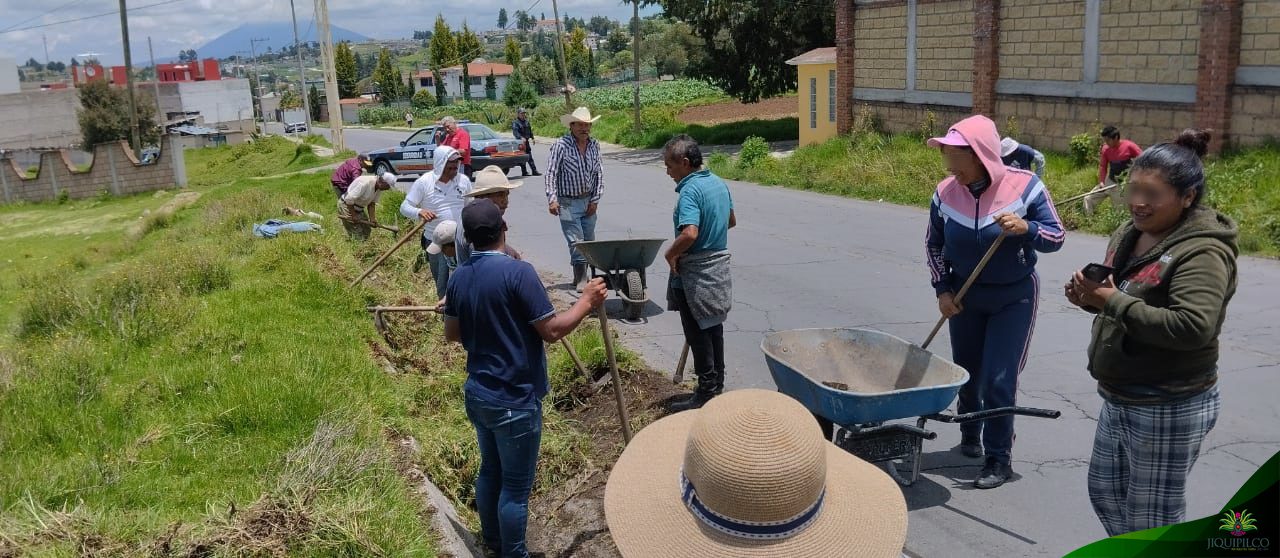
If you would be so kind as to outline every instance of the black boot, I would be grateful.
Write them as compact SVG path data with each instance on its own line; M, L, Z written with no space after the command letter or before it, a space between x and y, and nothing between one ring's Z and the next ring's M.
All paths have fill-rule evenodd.
M1012 477L1012 470L1010 464L1005 463L994 457L988 457L985 464L978 477L974 482L975 487L981 489L992 489L1001 486Z
M676 401L670 404L669 409L669 413L676 413L690 410L699 409L714 397L714 395L707 395L700 392L696 392L685 399Z
M972 458L980 458L985 454L980 439L976 438L962 438L962 439L959 449L964 456Z
M576 292L581 293L584 291L585 285L588 279L590 279L587 264L575 264L573 273L574 275L574 281L573 281Z

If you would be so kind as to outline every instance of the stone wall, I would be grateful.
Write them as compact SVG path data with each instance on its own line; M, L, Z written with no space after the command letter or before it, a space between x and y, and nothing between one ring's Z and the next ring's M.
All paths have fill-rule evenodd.
M1005 0L1000 3L1000 43L999 64L1001 76L1013 79L1040 80L1081 80L1083 76L1084 3L1055 0Z
M1237 87L1232 99L1231 122L1232 135L1238 143L1255 144L1270 140L1280 140L1280 92L1275 88L1249 87Z
M165 147L154 163L141 165L126 141L98 144L93 151L93 161L89 169L79 172L71 162L67 150L46 151L41 154L38 174L33 178L26 178L25 169L20 169L12 158L0 159L0 185L5 203L50 201L65 195L72 199L88 198L102 194L125 195L186 185L185 167L182 150L177 143L177 136L171 136L165 143Z
M1280 0L1244 0L1242 7L1242 21L1240 55L1240 66L1280 66Z
M1068 151L1070 136L1083 133L1097 134L1104 124L1116 125L1124 136L1143 146L1172 140L1180 130L1193 126L1194 111L1188 105L1177 103L1160 104L1147 102L1098 100L1063 97L1002 96L997 100L994 118L1002 133L1007 131L1010 116L1016 118L1019 140L1042 150Z
M906 3L892 3L884 6L871 5L858 8L853 34L857 50L857 63L854 77L857 87L895 89L906 88Z
M909 103L866 101L856 101L854 105L855 116L867 110L876 117L882 131L893 133L920 133L930 111L933 115L935 133L944 134L950 125L970 115L970 111L965 108L941 105L929 105Z
M1195 84L1197 80L1197 45L1199 37L1199 0L1104 0L1101 4L1098 82L1158 84Z
M973 27L974 17L972 0L924 2L918 5L916 19L916 89L921 91L972 92L973 40Z

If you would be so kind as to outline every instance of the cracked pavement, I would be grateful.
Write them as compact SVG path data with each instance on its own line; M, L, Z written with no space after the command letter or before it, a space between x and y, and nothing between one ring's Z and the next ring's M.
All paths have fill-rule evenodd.
M1104 238L1071 232L1063 251L1041 256L1040 310L1027 367L1019 379L1020 404L1063 411L1059 420L1018 417L1013 481L995 490L975 490L970 483L982 463L950 450L960 441L957 425L927 423L939 438L924 442L923 472L917 484L903 490L911 510L907 549L919 556L1058 556L1105 536L1088 502L1085 473L1101 403L1085 367L1091 316L1068 305L1061 292L1070 272L1103 257ZM726 323L727 387L774 389L759 346L763 332L782 329L838 326L875 328L919 343L939 316L922 256L926 213L920 209L735 182L731 183L739 224L730 234L734 271L734 309ZM1189 519L1212 515L1280 445L1276 424L1280 424L1280 331L1273 289L1280 284L1280 262L1242 257L1239 289L1230 307L1221 342L1220 382L1223 410L1192 473L1187 494ZM605 189L597 232L597 238L670 238L674 186L655 157L613 156L605 160ZM569 276L568 254L556 219L546 213L543 182L538 176L513 192L508 216L511 242L542 272ZM652 303L642 324L614 323L625 343L658 370L673 371L683 343L677 314L660 310L665 307L666 264L659 258L646 274ZM391 145L405 134L350 129L347 142L358 150ZM945 327L931 348L949 357ZM536 155L546 158L545 144L538 144Z

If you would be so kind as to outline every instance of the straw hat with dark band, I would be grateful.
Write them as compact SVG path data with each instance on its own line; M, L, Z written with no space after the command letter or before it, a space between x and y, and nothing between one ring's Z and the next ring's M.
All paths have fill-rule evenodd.
M713 399L703 409L680 413L657 421L638 433L614 466L605 490L605 513L612 537L623 557L703 558L720 557L900 557L908 528L905 500L897 484L883 471L824 440L818 424L804 407L786 395L764 390L737 390Z

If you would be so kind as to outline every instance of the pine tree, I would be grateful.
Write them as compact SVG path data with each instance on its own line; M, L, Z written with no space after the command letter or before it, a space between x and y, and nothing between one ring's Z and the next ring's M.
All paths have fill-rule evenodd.
M497 100L497 86L496 77L492 68L485 80L486 99L491 100Z
M348 43L344 41L338 44L334 54L336 79L340 98L351 98L357 96L356 85L359 80L355 56Z
M507 12L505 8L500 8L497 21L497 25L499 29L506 29L508 22L508 16Z
M449 67L458 63L458 50L455 36L442 15L438 15L435 24L432 37L428 49L431 64L437 69ZM437 82L440 74L436 72Z
M506 88L503 97L503 101L508 107L515 108L523 107L532 111L537 106L539 98L538 93L534 88L524 77L520 70L516 70L508 79Z
M504 49L504 57L506 64L514 66L518 66L522 57L522 49L520 43L513 37L508 37Z
M402 97L401 88L403 87L399 73L393 66L390 50L384 47L379 52L377 64L372 77L378 86L381 98L384 102L397 100Z
M321 113L321 98L317 88L314 84L312 84L308 93L312 121L320 121Z

